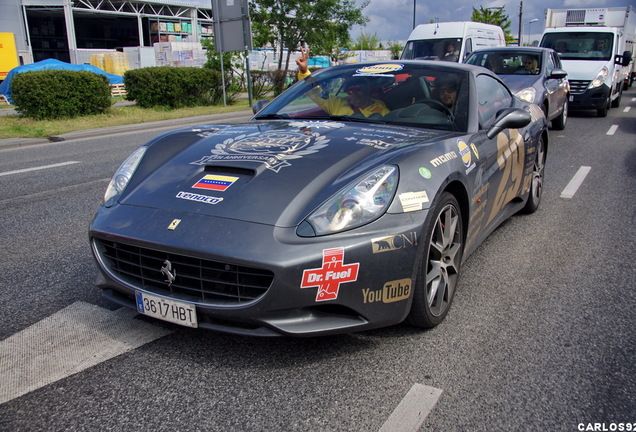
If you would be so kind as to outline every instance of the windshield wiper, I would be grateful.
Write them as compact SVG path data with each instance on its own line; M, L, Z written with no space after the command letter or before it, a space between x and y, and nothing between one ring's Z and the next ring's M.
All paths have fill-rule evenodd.
M360 116L340 115L333 115L317 117L313 117L316 119L338 121L362 122L365 123L381 123L385 124L388 122L384 120L382 116L378 114L377 116L373 114L369 117L365 117L360 114Z

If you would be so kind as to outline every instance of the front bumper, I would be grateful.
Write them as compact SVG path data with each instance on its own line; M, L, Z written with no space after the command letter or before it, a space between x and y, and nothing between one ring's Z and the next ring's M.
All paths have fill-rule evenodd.
M260 336L303 336L341 333L364 330L396 324L404 320L410 308L417 257L422 248L419 240L426 211L387 215L364 227L335 235L311 238L298 238L294 228L283 228L194 214L188 214L131 206L117 205L111 208L100 208L91 225L90 234L92 249L101 272L96 283L112 301L136 310L135 292L140 291L188 302L195 305L199 327L219 331ZM189 298L181 293L171 293L160 274L160 268L146 270L157 274L156 280L141 282L120 273L103 253L102 242L126 245L152 251L161 261L163 253L212 261L228 268L240 266L262 270L274 274L270 285L247 301L220 301L213 296L199 299ZM167 229L176 218L182 220L175 230ZM330 255L334 250L343 252L336 258Z
M604 84L596 88L587 89L582 93L578 94L574 94L571 96L571 100L569 104L569 109L573 110L584 109L602 109L607 103L610 93L610 88Z

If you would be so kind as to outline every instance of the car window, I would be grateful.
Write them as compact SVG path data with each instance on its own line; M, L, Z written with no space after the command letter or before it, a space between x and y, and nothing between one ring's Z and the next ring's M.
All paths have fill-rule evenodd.
M547 76L550 76L552 73L555 67L554 59L552 53L549 53L551 54L547 56L547 63L546 68Z
M481 50L477 51L466 60L466 63L482 66L487 68L499 75L539 75L542 66L541 53L524 51L510 50L505 50L489 51Z
M492 125L498 111L511 106L513 102L513 97L505 87L498 81L492 77L487 75L479 75L476 80L476 85L478 97L478 107L479 121L482 128L486 128Z
M472 40L471 38L467 38L465 42L465 50L464 59L469 56L472 52L473 51L472 46Z
M371 123L394 124L453 131L466 131L468 126L469 92L468 73L453 66L434 66L424 62L406 64L390 63L344 65L315 72L288 90L258 113L257 118L280 118L348 120Z

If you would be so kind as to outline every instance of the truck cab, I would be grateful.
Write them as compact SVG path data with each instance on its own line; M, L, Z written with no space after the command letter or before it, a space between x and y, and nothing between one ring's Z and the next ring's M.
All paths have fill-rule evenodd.
M609 8L580 10L546 10L546 26L539 46L553 49L558 52L564 69L568 74L571 91L570 96L570 109L595 109L599 117L605 117L610 107L619 107L626 80L630 82L631 68L633 64L631 46L633 39L627 39L630 24L629 13L632 7L628 7L625 15L625 8L617 8L610 14ZM606 25L612 23L617 26Z

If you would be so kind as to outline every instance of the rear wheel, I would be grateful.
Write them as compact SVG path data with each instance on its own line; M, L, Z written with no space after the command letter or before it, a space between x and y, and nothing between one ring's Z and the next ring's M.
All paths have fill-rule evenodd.
M417 327L430 328L439 324L446 316L453 300L458 280L463 251L463 228L461 211L458 202L452 194L444 192L426 224L425 248L421 256L417 278L415 285L411 310L407 319L409 323Z
M546 155L544 145L543 138L539 138L535 152L535 160L532 173L531 185L530 187L529 196L523 211L525 213L534 213L538 208L540 204L543 189L544 171Z
M568 111L568 105L569 103L567 99L564 102L563 109L560 115L552 121L552 128L556 130L563 130L565 127L567 121Z

